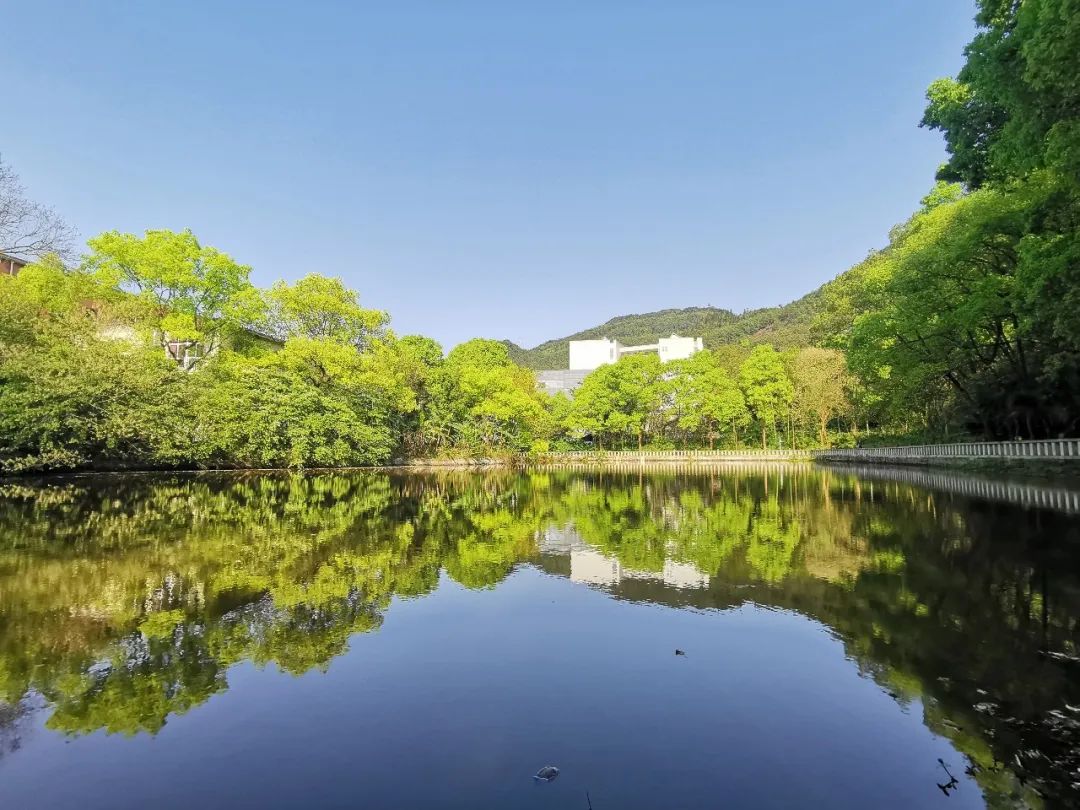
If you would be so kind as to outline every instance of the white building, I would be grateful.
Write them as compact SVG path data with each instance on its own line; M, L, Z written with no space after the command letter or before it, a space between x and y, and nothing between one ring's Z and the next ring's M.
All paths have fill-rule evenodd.
M614 339L576 340L569 342L569 370L592 370L606 364L614 363L627 354L645 352L657 352L662 362L688 358L704 348L702 338L683 337L673 334L667 338L660 338L657 343L637 346L624 346Z

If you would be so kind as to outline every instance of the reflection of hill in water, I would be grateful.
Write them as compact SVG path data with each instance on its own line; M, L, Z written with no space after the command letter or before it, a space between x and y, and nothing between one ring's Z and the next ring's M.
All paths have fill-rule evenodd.
M347 649L351 634L378 629L394 595L423 595L437 587L441 570L467 588L493 587L525 561L628 600L715 610L749 602L799 611L831 627L863 669L902 700L923 699L925 722L967 753L985 791L1007 806L1030 798L1013 773L1050 793L1071 791L1061 773L1076 766L1077 736L1067 705L1080 706L1075 665L1041 651L1076 655L1080 646L1080 534L1076 519L1051 510L1033 510L826 471L778 468L769 472L457 474L425 475L234 475L80 478L46 485L6 484L0 494L0 695L11 706L27 695L41 694L51 703L49 725L62 732L157 732L171 714L186 712L226 687L225 673L235 661L273 662L293 674L323 667ZM972 708L993 703L993 714Z

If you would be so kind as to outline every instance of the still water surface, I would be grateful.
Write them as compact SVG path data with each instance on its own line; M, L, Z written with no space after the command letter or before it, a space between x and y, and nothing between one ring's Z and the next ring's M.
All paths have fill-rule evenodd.
M1050 508L1031 508L912 485L808 468L763 467L699 472L122 476L0 483L0 806L7 808L367 807L508 808L942 808L1078 806L1080 778L1080 517ZM562 769L556 781L538 785L530 776L545 764Z

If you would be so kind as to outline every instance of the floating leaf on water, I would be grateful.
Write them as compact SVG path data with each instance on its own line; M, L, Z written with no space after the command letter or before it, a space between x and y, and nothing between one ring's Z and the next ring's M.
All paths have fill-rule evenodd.
M535 781L549 782L554 780L558 776L560 771L557 767L548 765L541 768L539 770L533 777Z

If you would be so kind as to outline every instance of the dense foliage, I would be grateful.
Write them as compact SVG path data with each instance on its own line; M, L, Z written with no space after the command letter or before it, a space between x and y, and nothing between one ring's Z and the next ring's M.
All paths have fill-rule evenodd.
M944 133L950 157L939 173L939 184L910 219L892 232L890 244L825 288L826 311L818 320L818 338L847 349L876 421L884 423L913 419L941 432L951 425L993 438L1048 437L1080 434L1080 4L1073 0L980 1L977 19L979 32L966 51L967 61L957 77L932 83L923 124Z
M91 241L91 252L78 270L69 271L53 260L29 265L18 274L0 279L0 305L10 315L0 336L0 462L6 470L141 466L333 466L385 462L396 445L400 416L417 408L416 393L410 384L422 361L385 327L386 315L359 307L354 295L335 280L312 276L262 293L248 282L248 270L217 250L200 246L193 234L153 231L142 237L109 233Z
M749 351L734 354L705 350L688 359L662 364L655 354L632 354L590 373L565 408L560 421L564 431L560 440L568 442L586 437L601 448L651 445L655 447L715 447L718 440L727 448L760 442L761 448L827 446L845 428L856 430L844 357L837 350L809 348L781 353L769 345L760 345Z
M689 360L662 365L656 355L634 355L590 375L573 402L540 392L533 371L515 363L504 343L477 338L445 353L435 341L419 336L396 337L385 312L368 309L337 279L314 275L259 291L249 280L250 269L217 249L201 245L192 233L156 230L141 236L109 232L89 241L90 251L75 270L50 257L0 279L0 306L8 315L0 328L0 465L8 472L54 469L149 467L321 467L372 465L403 457L462 455L505 456L562 448L639 446L739 445L758 433L763 444L827 442L826 426L850 411L844 387L824 406L825 390L835 379L799 381L807 350L780 355L771 346L702 353ZM816 350L840 364L837 351ZM815 395L795 397L809 385Z

